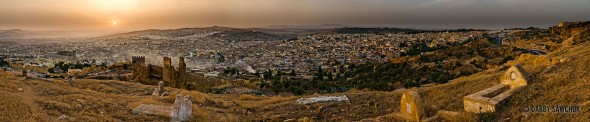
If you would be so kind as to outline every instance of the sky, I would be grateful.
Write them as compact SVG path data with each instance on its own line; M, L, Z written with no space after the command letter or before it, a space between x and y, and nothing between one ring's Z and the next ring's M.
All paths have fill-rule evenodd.
M57 31L118 31L152 29L167 29L174 28L220 26L237 27L266 27L272 25L306 25L339 24L364 27L393 27L416 28L469 28L496 29L516 27L546 27L554 25L561 21L590 21L590 0L0 0L0 29L50 30Z

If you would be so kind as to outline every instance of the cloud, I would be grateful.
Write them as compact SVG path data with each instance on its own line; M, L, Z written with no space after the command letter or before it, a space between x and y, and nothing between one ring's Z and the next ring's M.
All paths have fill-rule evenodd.
M434 1L426 2L422 3L417 6L423 8L438 7L451 7L460 6L471 5L480 1L476 0L432 0Z
M419 26L430 27L460 28L465 27L487 27L530 26L547 26L559 21L573 21L588 20L590 16L590 0L121 0L78 0L74 1L68 0L6 0L0 6L0 29L25 27L55 29L111 29L110 23L114 18L120 21L120 28L144 29L149 28L170 28L208 26L215 25L241 27L257 27L278 24L338 24L380 26L413 27ZM103 1L116 1L112 3Z

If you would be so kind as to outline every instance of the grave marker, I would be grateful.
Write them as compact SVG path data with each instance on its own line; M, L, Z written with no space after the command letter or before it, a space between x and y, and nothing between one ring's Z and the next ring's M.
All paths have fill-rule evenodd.
M417 92L413 91L409 91L405 93L404 93L401 99L400 106L401 110L400 111L401 114L408 117L413 121L420 121L421 117L425 116L424 115L424 109L422 105L422 100L420 96Z

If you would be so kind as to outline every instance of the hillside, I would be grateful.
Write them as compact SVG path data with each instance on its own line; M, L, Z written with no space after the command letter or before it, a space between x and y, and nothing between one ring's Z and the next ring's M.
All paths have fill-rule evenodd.
M16 29L13 29L9 30L0 30L0 40L9 40L30 39L44 39L65 38L83 38L100 36L105 34L108 32L99 32L79 31L42 31L26 30Z
M425 112L428 117L433 116L440 110L455 111L461 113L453 117L442 117L441 120L475 121L482 120L505 121L519 121L523 120L532 121L583 121L590 117L590 80L590 75L586 72L590 67L590 47L590 43L583 43L569 48L547 54L553 61L533 56L522 56L501 66L489 69L476 74L455 79L448 83L426 87L421 87L416 89L424 101ZM7 120L52 121L56 121L64 114L66 121L90 121L103 120L126 121L168 121L168 117L144 115L132 115L131 109L145 103L165 105L171 105L174 97L157 97L147 95L156 87L120 81L76 80L71 84L55 79L49 80L17 77L12 73L4 72L0 77L0 91L3 100L1 106L2 116ZM312 119L318 121L331 121L378 120L389 121L400 120L390 114L399 111L399 102L401 94L407 90L397 90L393 92L353 90L347 92L327 95L345 95L349 98L349 102L329 102L300 105L295 102L297 98L307 98L321 95L287 96L263 96L219 94L208 94L181 90L181 93L190 95L193 102L193 116L195 121L224 121L265 120ZM504 108L495 114L481 115L463 112L463 96L474 93L499 83L499 77L510 65L520 64L534 77L528 86L516 94L506 103ZM582 108L581 113L570 114L550 113L525 113L521 111L522 107L533 105L576 105ZM165 88L171 92L179 89Z
M45 79L20 77L16 72L0 70L0 117L7 121L170 121L170 117L154 115L134 115L131 110L143 104L150 104L172 106L177 94L188 95L193 104L192 108L191 121L298 121L405 121L394 113L400 112L402 95L409 91L416 91L420 96L424 104L424 119L433 117L432 121L587 121L590 116L590 76L587 72L590 68L590 44L588 40L587 23L577 23L581 25L562 26L551 33L560 34L559 39L571 39L572 44L564 45L545 55L532 55L524 52L514 53L523 50L490 44L485 40L476 40L462 45L450 47L444 50L435 51L430 57L418 57L414 59L425 61L410 65L394 62L377 65L361 65L358 71L361 75L349 83L364 83L382 87L357 87L342 93L294 95L288 94L277 94L272 96L245 94L211 94L166 87L170 94L163 96L152 96L155 86L123 81L111 80L78 79L68 82L61 79ZM466 113L464 97L497 85L510 67L520 65L528 75L528 84L510 96L496 112L487 114ZM580 106L580 112L572 113L558 113L552 112L538 113L522 111L529 106ZM341 96L346 95L347 100L338 102L334 101L299 105L298 99L326 96ZM420 81L425 78L424 83L436 83L427 85L407 85L408 89L388 87L402 84L375 82L381 80L397 81L399 78ZM478 66L477 60L483 57L501 59L509 54L511 58L499 64ZM444 65L439 66L435 65L430 66L431 62L451 62L449 66L468 67L478 70L466 74L460 72L469 68L449 68ZM453 73L451 80L439 80L443 74L433 79L434 75L428 73L436 72ZM429 66L434 70L407 72L418 69L414 67ZM393 77L398 71L413 77ZM452 62L463 62L467 65L458 65ZM534 42L551 41L556 41L539 39ZM232 85L241 84L236 82L228 82ZM518 41L526 42L527 37ZM379 75L387 78L376 79ZM546 36L552 38L557 35ZM396 70L391 72L380 71ZM152 33L147 31L142 33Z
M265 32L258 31L255 29L242 29L238 28L222 27L215 26L213 27L195 28L191 28L169 29L165 30L153 29L137 31L130 32L111 35L106 36L98 37L98 39L125 39L129 38L144 39L171 39L194 38L199 38L206 37L217 38L225 40L243 41L260 40L278 40L283 39L288 37L281 35L273 34Z

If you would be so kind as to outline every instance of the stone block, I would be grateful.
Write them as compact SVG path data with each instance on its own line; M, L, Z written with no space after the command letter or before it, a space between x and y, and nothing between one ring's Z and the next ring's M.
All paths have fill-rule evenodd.
M176 81L175 87L178 88L185 88L186 82L186 64L184 60L184 57L179 57L178 71L177 76L178 74Z
M172 80L173 72L171 72L172 67L171 64L171 59L168 57L164 57L163 59L163 63L162 67L163 67L162 71L162 75L163 81L170 84Z
M188 95L183 97L181 95L177 95L176 98L171 115L172 120L175 121L188 121L190 117L192 114L192 103L190 100Z
M498 94L503 92L509 89L509 85L503 84L499 84L497 85L496 85L478 92L464 97L464 107L465 111L475 113L486 113L495 112L497 108L496 107L496 103L495 103L489 100L491 99Z
M525 86L518 86L510 89L510 85L504 84L499 84L483 90L478 92L464 97L464 110L468 112L477 113L490 113L495 112L501 107L503 103L507 101L509 97L524 87Z
M519 86L524 86L528 85L528 75L524 69L519 65L517 65L510 67L500 78L500 83L510 85L511 89L512 88Z
M158 87L156 88L155 89L152 94L154 96L162 96L165 91L164 87L164 83L163 81L159 81L158 83Z
M192 115L192 101L190 100L188 95L186 96L177 95L175 101L174 105L172 106L155 105L143 104L136 108L132 109L132 113L137 115L140 114L158 115L171 117L172 121L189 121Z
M404 93L401 99L400 105L401 111L400 109L400 114L407 117L409 120L414 121L420 121L420 120L424 115L424 110L421 97L420 96L417 92L413 91L409 91Z
M145 56L132 56L132 63L134 64L138 64L143 65L145 62Z
M155 105L143 104L138 107L133 109L132 112L132 113L137 115L142 114L157 115L166 116L170 116L170 113L173 109L173 107L171 106Z

